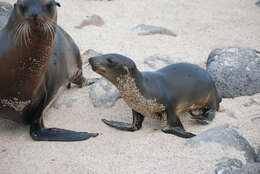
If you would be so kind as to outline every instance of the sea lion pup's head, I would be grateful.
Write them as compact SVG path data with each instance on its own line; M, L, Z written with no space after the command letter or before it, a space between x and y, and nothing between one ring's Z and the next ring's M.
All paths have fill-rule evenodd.
M20 44L27 45L30 40L27 38L29 38L31 33L34 32L41 33L39 34L50 36L53 38L55 35L56 31L57 15L57 11L56 6L60 6L61 5L54 0L16 0L18 1L14 4L14 8L10 17L9 21L7 25L7 29L11 30L14 36L14 38L13 36L14 42L18 42Z
M93 57L89 58L89 62L92 68L92 70L101 75L110 81L117 86L118 81L120 78L129 77L136 79L139 74L139 72L133 60L124 56L117 54L106 54L101 56Z

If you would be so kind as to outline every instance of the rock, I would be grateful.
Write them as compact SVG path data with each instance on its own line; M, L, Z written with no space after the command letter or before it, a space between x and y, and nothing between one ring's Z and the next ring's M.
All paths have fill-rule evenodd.
M154 55L153 55L144 59L144 64L148 65L149 67L153 69L157 69L161 68L170 64L178 63L179 62L183 62L183 59L185 58L172 58L166 55L156 54Z
M232 171L235 169L242 168L243 164L242 161L241 161L237 159L233 159L226 158L222 159L222 161L216 165L217 167L215 171L216 174L232 174Z
M239 151L243 151L245 159L249 162L255 162L255 155L256 155L254 150L245 138L239 135L239 134L236 130L229 128L226 126L217 126L219 127L215 127L203 132L200 134L186 141L185 145L192 147L196 147L200 145L200 142L213 142L233 147Z
M259 105L260 105L260 97L256 98L253 98L251 99L252 103Z
M8 18L10 14L13 7L10 3L4 2L0 2L0 28L3 28L7 22L8 20Z
M260 0L258 0L255 4L260 7Z
M258 152L256 155L256 162L259 162L260 164L260 146Z
M57 109L64 107L67 108L72 108L73 104L74 103L78 100L76 96L70 93L64 93L64 94L59 96L52 105L52 107L56 108Z
M232 170L232 174L260 174L260 163L248 163L245 165L240 169L235 169L233 172Z
M120 97L120 94L118 90L112 83L107 80L103 78L101 78L101 79L90 87L90 97L94 106L96 107L100 107L107 108L112 107Z
M91 56L92 57L98 56L103 54L99 53L92 49L88 49L88 50L84 52L81 56L83 63L84 64L88 64L88 60Z
M99 27L104 25L104 21L103 20L100 16L96 15L91 15L93 16L87 16L87 19L84 19L79 26L74 27L80 29L81 29L86 26L90 25L99 26Z
M255 50L248 48L232 47L227 48L218 48L213 50L210 54L207 61L207 69L215 81L216 86L219 93L224 98L231 98L241 96L254 95L252 94L260 93L260 70L259 72L260 66L260 54Z
M258 122L256 121L260 122L260 115L259 115L255 117L250 119L252 122Z
M150 25L140 24L133 28L134 29L140 29L143 31L137 34L140 35L150 35L159 34L172 36L176 37L177 35L175 33L168 29L162 27Z
M217 164L217 167L215 171L216 174L260 174L260 163L248 163L244 165L243 165L241 161L236 159L229 159L229 160L221 162L222 163Z

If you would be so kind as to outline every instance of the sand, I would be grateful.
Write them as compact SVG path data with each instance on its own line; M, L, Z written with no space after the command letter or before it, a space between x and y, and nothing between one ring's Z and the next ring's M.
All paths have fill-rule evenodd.
M62 142L35 142L29 137L29 126L18 125L7 121L0 121L0 174L45 174L54 173L58 174L67 173L87 174L122 173L161 173L192 174L197 173L204 174L213 174L217 160L224 156L243 160L243 154L234 148L212 143L202 145L198 148L194 149L184 146L186 140L175 136L163 134L160 130L160 121L145 119L142 129L136 132L125 132L112 129L101 122L102 118L131 122L131 111L123 100L119 100L113 108L95 108L89 97L89 88L78 89L74 86L71 90L65 91L63 95L71 96L74 102L69 106L64 105L57 109L52 107L47 113L45 119L47 127L57 127L81 131L98 132L100 135L87 141L70 143ZM119 53L133 58L140 70L151 70L143 62L146 57L156 54L161 54L181 58L185 61L198 64L205 63L211 50L218 47L235 46L248 47L260 50L260 8L254 5L255 0L220 0L216 1L202 0L185 1L179 0L116 0L112 1L60 0L62 7L58 9L58 24L64 28L72 37L78 45L82 53L88 49L92 49L102 53ZM250 120L260 114L260 105L254 103L250 104L251 99L260 98L260 94L252 96L246 96L233 99L224 99L220 106L230 112L218 112L214 121L206 126L197 124L187 116L180 117L186 129L197 134L215 126L226 125L235 129L248 140L255 149L260 149L260 122ZM139 24L155 25L168 28L178 35L175 37L163 35L141 36L137 35L138 31L131 29ZM102 27L92 26L87 26L81 29L75 28L87 17L95 14L100 16L105 23ZM83 73L87 77L99 77L86 66ZM14 3L14 0L10 0L6 2Z

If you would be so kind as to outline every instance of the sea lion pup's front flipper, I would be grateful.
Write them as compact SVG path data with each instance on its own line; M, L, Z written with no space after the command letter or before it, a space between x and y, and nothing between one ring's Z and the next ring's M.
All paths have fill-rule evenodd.
M79 132L68 130L56 128L46 128L44 125L43 118L44 110L46 106L46 102L48 106L48 103L45 97L48 95L44 95L46 96L42 99L41 103L35 111L34 113L32 110L33 116L33 120L30 121L30 134L32 138L33 139L37 141L68 141L66 142L73 141L80 141L89 139L90 137L94 137L98 136L98 133Z
M164 133L173 134L180 137L185 138L191 138L195 136L197 136L196 135L189 132L186 132L182 124L175 111L176 110L171 107L169 107L165 110L167 111L161 116L163 116L162 120L166 123L162 128L162 130Z
M142 123L144 119L144 116L137 112L133 110L132 109L133 116L133 120L132 124L120 122L114 121L109 121L105 119L102 119L103 122L109 126L117 129L128 131L134 131L138 130L142 127Z

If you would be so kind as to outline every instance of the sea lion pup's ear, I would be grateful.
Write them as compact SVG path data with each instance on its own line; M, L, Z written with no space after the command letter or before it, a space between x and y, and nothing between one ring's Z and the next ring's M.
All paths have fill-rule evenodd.
M56 6L61 7L60 3L56 2L55 1Z

